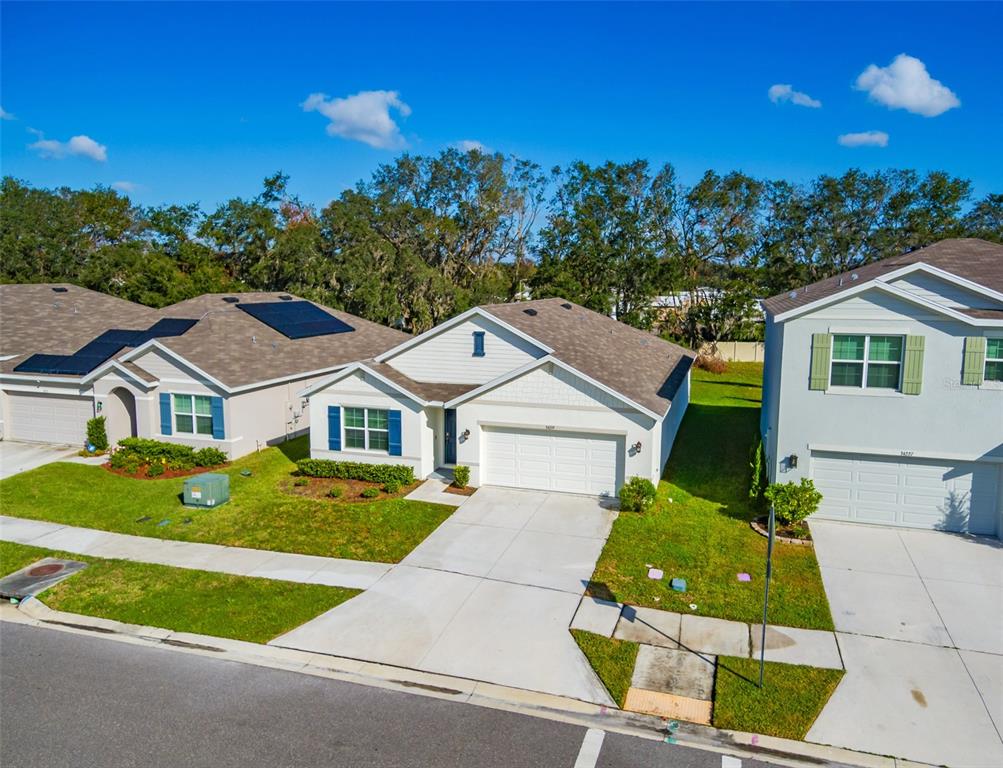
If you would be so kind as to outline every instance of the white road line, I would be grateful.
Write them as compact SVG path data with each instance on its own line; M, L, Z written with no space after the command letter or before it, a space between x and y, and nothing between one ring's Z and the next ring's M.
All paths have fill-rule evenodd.
M581 746L574 768L595 768L604 738L605 732L599 729L589 728L586 733Z

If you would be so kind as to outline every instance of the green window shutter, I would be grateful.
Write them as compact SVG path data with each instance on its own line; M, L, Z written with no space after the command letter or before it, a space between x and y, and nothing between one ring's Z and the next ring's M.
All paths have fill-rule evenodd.
M985 337L966 337L965 344L962 377L962 385L981 385L983 381L985 363L986 341Z
M812 335L812 345L809 389L814 390L826 390L829 382L829 372L831 355L832 335L825 333L818 333Z
M909 395L919 395L921 392L924 356L925 336L906 336L902 386L902 393Z

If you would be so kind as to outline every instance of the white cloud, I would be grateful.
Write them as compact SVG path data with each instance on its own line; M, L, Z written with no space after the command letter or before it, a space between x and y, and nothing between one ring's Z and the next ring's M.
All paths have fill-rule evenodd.
M950 109L960 106L961 102L953 92L939 81L930 77L925 65L921 60L903 53L898 55L888 67L879 67L872 64L857 78L856 89L868 92L871 99L892 109L900 108L928 117L937 116Z
M768 97L773 103L777 103L789 101L796 105L812 108L820 108L822 105L821 101L814 99L804 92L794 91L792 84L773 84L768 91Z
M475 150L485 154L490 152L489 148L479 141L475 140L466 139L455 142L454 146L462 152L469 152Z
M36 150L43 158L62 159L71 156L84 156L99 162L105 162L107 158L107 147L84 135L72 136L67 143L45 138L42 132L32 129L28 129L38 137L38 141L30 144L29 148Z
M397 124L391 114L392 109L403 118L411 114L411 108L401 100L397 91L365 91L343 98L332 98L323 93L312 93L300 106L307 112L316 111L331 120L326 129L329 135L360 141L376 148L392 149L403 147L406 143Z
M837 140L840 145L848 147L873 146L880 147L886 147L889 140L889 135L885 132L872 130L861 132L844 134L839 136Z
M140 185L130 181L124 180L116 181L111 184L112 188L118 191L126 193L130 193L138 191Z
M16 120L15 116L11 113L10 113L5 110L0 105L0 120Z

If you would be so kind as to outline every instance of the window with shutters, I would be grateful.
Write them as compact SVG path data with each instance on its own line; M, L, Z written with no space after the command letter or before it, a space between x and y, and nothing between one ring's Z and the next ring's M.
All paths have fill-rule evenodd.
M832 337L832 349L830 369L830 386L841 387L899 390L901 381L904 343L904 336L889 336L837 334Z
M1003 337L999 338L986 338L986 344L984 378L985 381L1003 382Z
M186 434L206 435L213 436L213 422L211 408L211 397L202 395L173 394L173 407L176 432Z
M385 452L389 452L389 440L388 411L384 409L376 409L352 407L344 407L344 448L350 448Z

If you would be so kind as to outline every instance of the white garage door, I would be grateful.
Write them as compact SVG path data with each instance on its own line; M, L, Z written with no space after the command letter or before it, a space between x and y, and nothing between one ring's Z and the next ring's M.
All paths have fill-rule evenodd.
M519 429L484 428L486 484L596 495L615 495L623 481L622 462L625 438L584 433Z
M949 463L917 459L900 460L866 455L819 452L812 454L812 475L823 498L817 516L866 523L988 534L994 534L997 515L999 465L983 463Z
M82 445L86 435L86 423L93 415L93 400L88 397L80 397L8 392L9 435L12 439L73 445Z

